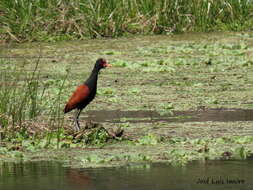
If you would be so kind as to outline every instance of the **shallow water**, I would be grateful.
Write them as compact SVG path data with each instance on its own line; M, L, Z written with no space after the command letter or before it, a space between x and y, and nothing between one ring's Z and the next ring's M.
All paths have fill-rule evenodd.
M127 167L115 168L83 169L75 169L61 166L62 164L54 162L3 163L0 167L0 190L17 190L21 189L32 190L36 189L37 190L81 190L85 189L90 190L106 189L115 190L122 189L151 190L156 189L163 190L174 189L172 190L187 189L253 189L253 177L252 168L253 160L248 160L246 161L208 161L205 163L200 163L196 162L192 163L186 167L175 167L164 164L131 165ZM230 178L230 182L226 181Z
M208 109L210 110L188 111L176 111L172 113L174 114L169 114L162 116L157 112L153 111L146 111L142 110L138 111L123 111L117 110L109 111L105 110L97 111L88 111L85 113L89 115L85 119L101 122L109 122L113 123L126 122L131 122L135 123L142 122L155 122L159 121L174 122L194 122L217 121L223 122L238 121L253 121L253 110L249 109ZM122 121L123 117L125 119Z

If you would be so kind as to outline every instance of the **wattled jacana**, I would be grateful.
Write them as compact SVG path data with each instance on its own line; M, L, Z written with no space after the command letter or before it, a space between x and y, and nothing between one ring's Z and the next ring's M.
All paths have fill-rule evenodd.
M70 98L64 109L64 113L67 113L74 109L77 109L77 111L74 119L75 123L75 130L78 131L80 130L80 127L78 119L81 112L94 98L96 94L97 88L97 84L98 74L101 68L102 69L112 65L107 63L105 59L100 58L100 59L97 60L93 69L89 77L82 85L78 86Z

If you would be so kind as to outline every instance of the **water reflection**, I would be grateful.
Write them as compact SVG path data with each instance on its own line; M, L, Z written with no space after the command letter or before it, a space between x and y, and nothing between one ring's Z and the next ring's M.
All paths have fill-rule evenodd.
M70 187L74 189L81 189L87 187L91 185L91 178L84 172L86 171L82 171L79 169L70 169L72 168L65 170L65 180Z
M165 164L139 165L141 164L131 165L127 167L115 168L83 169L75 169L61 166L62 164L55 162L41 162L19 163L2 163L0 167L0 190L17 190L21 189L30 190L82 190L86 189L89 190L93 189L97 190L101 189L122 190L134 189L139 190L148 190L155 189L163 190L174 189L172 190L186 189L253 189L253 181L252 183L253 173L251 167L253 163L252 159L245 161L209 161L205 163L196 162L191 164L184 168L171 166Z

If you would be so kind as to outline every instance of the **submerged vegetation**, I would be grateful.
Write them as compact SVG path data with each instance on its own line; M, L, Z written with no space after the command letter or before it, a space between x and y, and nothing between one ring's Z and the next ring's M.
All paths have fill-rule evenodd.
M129 34L166 34L182 32L197 31L205 32L208 31L239 31L252 28L253 24L252 14L253 10L253 5L252 0L177 0L162 0L158 1L152 0L139 0L135 1L129 0L89 0L85 1L79 0L68 1L64 0L39 0L35 1L27 0L12 1L6 0L0 0L0 39L12 40L20 42L27 41L51 41L69 39L82 39L85 37L97 38L95 37L114 37Z
M115 166L135 162L166 162L179 165L184 165L193 160L234 159L245 159L251 156L253 149L253 141L252 120L247 120L247 114L245 121L226 121L190 122L180 123L180 120L188 116L183 115L175 122L165 122L156 120L153 111L164 117L173 117L174 111L193 110L204 110L212 108L235 108L252 109L252 102L253 78L252 74L253 56L253 34L249 33L208 34L184 35L172 37L168 36L150 36L135 38L118 38L116 44L114 39L106 40L102 39L73 42L41 45L39 52L36 48L38 43L16 45L9 48L1 49L0 54L1 58L0 83L0 135L1 139L0 148L0 160L30 160L51 159L62 160L79 167ZM98 83L98 94L94 102L85 109L80 120L81 125L89 126L87 130L77 133L72 132L71 113L64 116L62 110L69 96L75 88L79 84L87 77L97 57L103 55L114 66L101 74ZM101 124L84 122L87 118L87 111L100 110L102 114L106 114L106 110L116 110L120 110L148 110L150 114L145 115L143 122L133 122L136 118L129 120L122 115L118 123L109 119Z

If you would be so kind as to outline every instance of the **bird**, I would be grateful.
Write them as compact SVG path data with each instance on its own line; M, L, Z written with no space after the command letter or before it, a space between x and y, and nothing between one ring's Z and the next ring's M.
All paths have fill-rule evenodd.
M112 65L108 63L105 59L101 58L100 58L98 59L97 59L93 69L90 75L86 81L82 84L78 86L69 99L65 106L64 110L64 114L65 114L75 109L77 110L74 119L75 124L74 126L74 130L78 132L79 130L80 132L79 118L81 111L95 98L97 90L97 86L98 74L100 70L105 68L107 67L111 67Z

